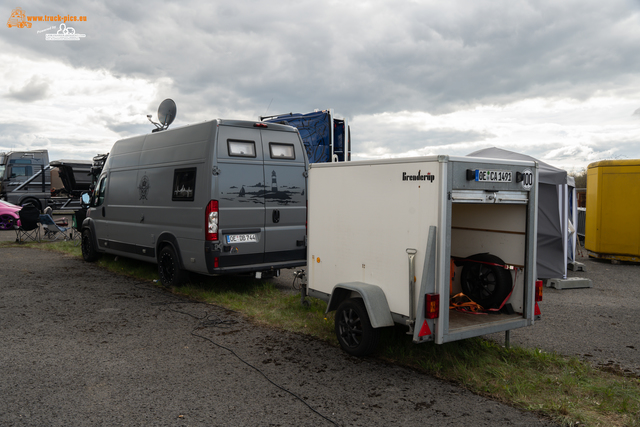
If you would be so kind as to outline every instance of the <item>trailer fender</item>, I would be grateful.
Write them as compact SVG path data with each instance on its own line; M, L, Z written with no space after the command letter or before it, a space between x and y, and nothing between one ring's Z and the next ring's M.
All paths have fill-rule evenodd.
M394 324L386 297L383 290L378 286L361 282L349 282L347 283L339 283L333 288L326 312L333 311L337 309L341 302L353 296L353 293L358 294L363 300L373 328L377 328L393 326Z

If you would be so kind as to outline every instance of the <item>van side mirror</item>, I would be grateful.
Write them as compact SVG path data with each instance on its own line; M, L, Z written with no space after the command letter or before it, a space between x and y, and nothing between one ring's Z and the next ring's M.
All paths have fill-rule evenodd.
M90 202L90 196L87 192L81 194L81 205L86 208L89 206Z

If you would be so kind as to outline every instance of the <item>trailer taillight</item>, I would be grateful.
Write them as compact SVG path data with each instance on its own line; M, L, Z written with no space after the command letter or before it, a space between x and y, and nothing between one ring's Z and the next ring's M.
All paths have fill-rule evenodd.
M535 302L540 302L542 301L543 291L543 281L538 279L535 283Z
M218 241L219 217L219 208L217 200L211 200L208 204L206 210L205 227L206 225L206 241Z
M425 317L428 319L434 319L439 317L439 301L440 299L439 294L426 294L425 297L426 298L425 305L425 312L426 310Z

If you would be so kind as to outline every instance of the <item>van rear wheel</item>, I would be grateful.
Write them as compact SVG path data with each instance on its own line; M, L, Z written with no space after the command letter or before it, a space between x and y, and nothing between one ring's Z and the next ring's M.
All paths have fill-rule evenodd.
M374 352L378 345L380 336L380 330L372 327L365 305L361 298L352 298L343 301L339 306L336 312L335 319L335 332L339 342L343 350L351 355L360 357L365 356Z
M186 272L180 268L180 264L176 253L172 246L165 246L161 251L158 258L158 271L162 284L167 287L178 286L186 279Z

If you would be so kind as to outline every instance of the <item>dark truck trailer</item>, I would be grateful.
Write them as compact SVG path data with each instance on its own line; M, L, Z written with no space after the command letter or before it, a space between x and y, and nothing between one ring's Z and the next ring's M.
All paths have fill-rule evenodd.
M36 150L34 151L18 151L0 154L0 198L15 205L23 206L30 203L42 211L47 207L57 210L64 209L79 209L79 194L89 188L91 180L89 174L91 166L91 161L73 160L60 160L49 163L48 150ZM66 178L71 175L71 179Z

